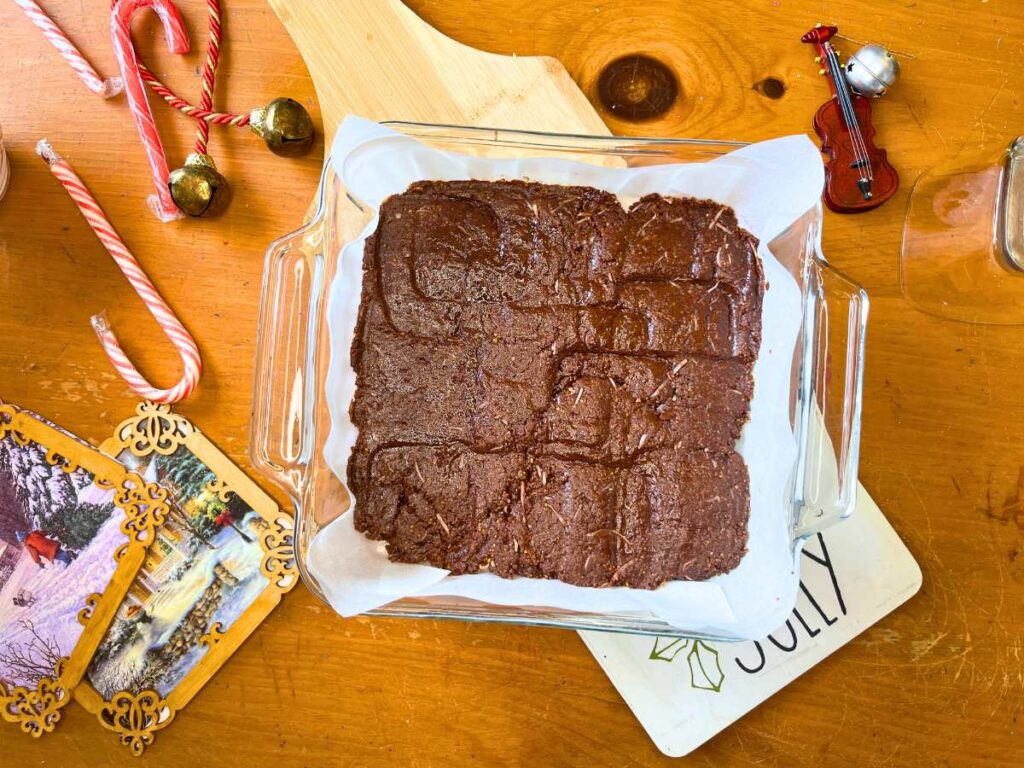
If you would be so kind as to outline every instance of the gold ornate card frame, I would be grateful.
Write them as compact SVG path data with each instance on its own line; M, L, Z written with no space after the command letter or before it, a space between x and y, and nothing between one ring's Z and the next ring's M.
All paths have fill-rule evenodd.
M234 493L247 507L246 519L255 523L262 552L258 568L267 585L229 626L214 621L197 640L204 654L171 689L161 694L156 685L119 691L104 697L93 684L94 678L84 677L75 692L75 697L87 710L96 715L102 727L117 734L121 742L138 757L153 742L155 732L166 727L276 606L284 593L291 590L299 581L292 541L293 519L185 418L172 412L168 406L143 401L137 408L135 416L121 423L112 437L101 445L101 450L122 460L160 461L160 457L172 457L182 448L201 461L216 477L205 486L204 492L226 503ZM171 490L172 516L176 491ZM183 625L191 613L178 621ZM248 516L254 511L260 520Z
M71 476L81 470L92 475L93 483L101 489L113 491L112 504L125 514L119 530L128 539L109 555L117 562L112 577L102 594L94 593L85 597L76 619L84 627L73 648L55 664L52 677L43 676L35 687L0 684L0 715L5 721L17 724L22 731L36 737L52 731L61 717L61 709L71 700L73 690L82 677L94 653L143 560L148 546L154 539L154 529L162 523L167 510L166 491L146 482L137 474L78 439L11 405L0 405L0 439L12 440L15 445L27 449L32 443L45 450L45 462Z

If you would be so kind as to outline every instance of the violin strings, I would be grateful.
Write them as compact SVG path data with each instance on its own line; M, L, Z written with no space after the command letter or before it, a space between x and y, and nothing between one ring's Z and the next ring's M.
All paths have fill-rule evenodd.
M836 90L836 95L851 138L852 147L858 164L869 165L869 159L865 156L866 148L859 133L859 125L856 119L856 114L843 86L841 67L836 53L832 47L826 44L829 66Z
M862 177L868 180L873 180L873 169L865 142L862 135L857 118L855 107L849 94L850 93L843 88L843 101L845 102L847 110L851 120L851 137L863 157ZM836 57L836 62L838 66L838 57Z
M858 162L863 164L860 170L864 171L864 176L868 181L873 181L873 169L865 142L859 128L855 108L846 85L838 55L831 46L827 45L830 67L835 83L838 99L851 136L855 156Z
M859 164L868 162L864 154L865 147L862 142L859 133L859 125L856 119L856 114L847 98L848 95L843 87L841 68L837 55L832 47L828 45L828 53L829 65L836 89L837 98L850 135L855 158Z
M837 99L843 118L851 137L851 143L856 160L862 160L859 145L853 133L853 126L846 102L843 98L842 85L839 79L840 74L837 70L837 62L836 62L833 49L826 42L827 63L829 71L834 83Z
M869 181L873 181L873 168L868 150L860 128L856 113L855 106L843 73L837 54L833 51L835 55L835 60L842 79L842 89L845 100L854 125L854 136L859 145L864 157L864 175Z

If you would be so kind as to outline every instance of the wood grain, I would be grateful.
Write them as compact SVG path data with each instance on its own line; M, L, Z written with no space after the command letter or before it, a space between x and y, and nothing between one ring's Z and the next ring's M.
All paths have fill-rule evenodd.
M1018 381L1024 362L1024 328L969 327L920 315L900 297L897 258L907 192L918 173L946 159L998 152L1024 123L1018 84L1024 74L1024 5L1009 2L807 3L790 0L601 2L572 0L410 0L410 8L455 40L494 53L556 56L591 99L603 65L625 54L647 53L671 66L683 97L662 117L637 125L603 114L614 133L757 139L804 130L827 91L798 36L817 21L837 23L850 38L878 41L906 54L902 78L875 110L878 138L905 181L899 196L875 212L856 217L827 216L825 246L831 260L867 287L872 297L861 477L923 566L925 585L919 596L695 753L695 765L1021 765L1024 761L1022 735L1024 600L1024 401ZM174 381L173 352L31 147L44 134L73 162L200 343L207 365L199 395L180 409L235 459L245 462L254 322L265 243L297 225L315 186L320 157L280 161L244 132L214 131L213 152L237 191L233 207L222 221L159 225L142 204L149 185L145 160L119 102L106 103L89 94L10 3L0 8L5 53L0 72L0 117L14 168L11 190L0 205L0 395L98 440L132 409L134 400L111 371L88 325L88 315L107 307L128 348L159 383ZM301 589L292 594L147 752L148 765L480 765L534 763L557 765L667 765L572 632L398 620L338 619ZM290 94L317 112L304 66L273 13L261 0L225 0L226 54L219 103L238 110ZM56 733L39 743L0 728L0 747L10 764L131 764L130 756L75 705ZM105 75L114 72L103 0L47 4ZM139 45L160 76L189 93L198 91L197 53L182 63L160 54L152 19L137 22ZM177 115L155 108L171 157L184 158L193 132ZM203 4L181 0L182 11L201 45ZM775 100L754 87L768 76L782 80L786 92Z
M517 59L476 50L436 32L398 0L269 0L303 55L323 109L323 130L328 146L342 117L352 113L377 120L406 120L432 123L514 127L589 133L607 133L607 129L561 65L552 59L534 56Z

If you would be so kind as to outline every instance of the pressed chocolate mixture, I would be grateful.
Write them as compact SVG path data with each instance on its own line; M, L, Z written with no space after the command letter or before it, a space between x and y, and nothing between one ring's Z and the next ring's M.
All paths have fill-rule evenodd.
M750 501L747 466L733 448L748 415L753 388L752 369L760 344L763 279L754 237L738 226L733 210L710 201L648 195L625 211L614 195L591 188L507 182L420 182L382 204L378 229L366 243L361 304L352 355L358 385L350 414L360 433L348 466L348 483L357 500L354 525L368 537L385 541L392 561L433 564L459 574L488 569L499 575L555 578L577 585L653 588L670 579L703 579L734 569L745 552Z

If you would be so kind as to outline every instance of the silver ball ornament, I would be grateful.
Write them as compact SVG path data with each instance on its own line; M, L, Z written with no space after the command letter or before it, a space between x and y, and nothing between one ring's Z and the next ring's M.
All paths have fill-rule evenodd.
M887 49L880 45L871 44L863 47L850 56L844 68L845 76L852 89L861 96L876 98L885 94L898 75L900 68L899 63Z

